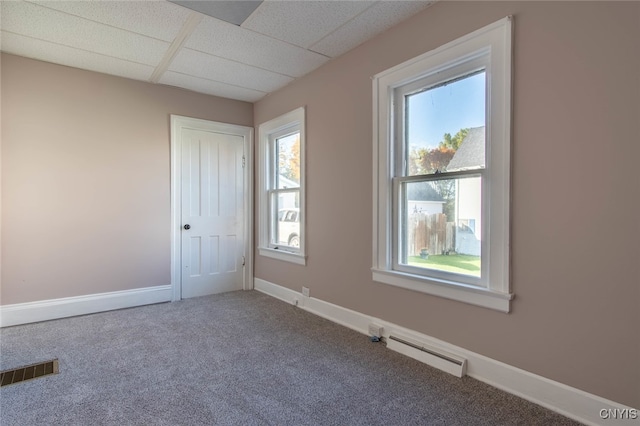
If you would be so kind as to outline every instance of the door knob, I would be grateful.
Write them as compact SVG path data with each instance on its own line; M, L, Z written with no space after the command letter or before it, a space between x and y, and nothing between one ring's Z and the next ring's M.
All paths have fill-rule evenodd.
M184 227L185 230L189 230L191 228L189 224L185 224Z

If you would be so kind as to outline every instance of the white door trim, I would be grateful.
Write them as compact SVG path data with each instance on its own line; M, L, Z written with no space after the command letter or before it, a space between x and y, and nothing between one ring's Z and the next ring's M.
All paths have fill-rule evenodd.
M182 150L181 131L184 128L228 134L243 137L245 162L244 171L244 196L245 218L244 222L245 248L244 252L245 260L245 265L243 269L243 290L249 290L253 289L253 154L253 128L249 127L186 117L171 114L171 121L171 256L171 279L172 301L181 300L181 231L182 227L181 218L181 201L182 197L180 184L182 168L181 154Z

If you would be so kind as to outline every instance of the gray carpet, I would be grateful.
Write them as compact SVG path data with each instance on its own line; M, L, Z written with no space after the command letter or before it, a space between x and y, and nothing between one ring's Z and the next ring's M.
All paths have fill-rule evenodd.
M1 425L410 425L568 425L576 423L545 409L467 377L459 379L386 349L382 343L371 343L367 337L255 291L231 293L176 302L7 328L0 332L0 368L4 370L58 357L60 364L60 374L3 387L0 391Z

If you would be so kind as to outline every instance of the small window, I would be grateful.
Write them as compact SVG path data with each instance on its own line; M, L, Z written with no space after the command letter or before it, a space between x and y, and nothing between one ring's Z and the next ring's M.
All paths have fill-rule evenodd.
M259 251L261 255L301 264L305 264L304 247L304 119L304 108L300 108L259 126L260 155L260 187L260 220Z
M374 191L374 222L376 226L373 277L376 281L508 312L512 296L509 292L509 173L511 121L510 111L511 61L511 19L507 18L378 75L374 79L375 118L374 147L378 160L374 167L374 177L378 184Z

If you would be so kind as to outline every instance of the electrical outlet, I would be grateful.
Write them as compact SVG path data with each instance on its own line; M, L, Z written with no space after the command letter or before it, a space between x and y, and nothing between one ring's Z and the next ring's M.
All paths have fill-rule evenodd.
M382 337L383 331L383 327L373 323L370 323L368 327L369 335L375 337Z
M310 297L310 291L308 287L304 287L304 285L302 288L302 292L303 296L308 297Z

